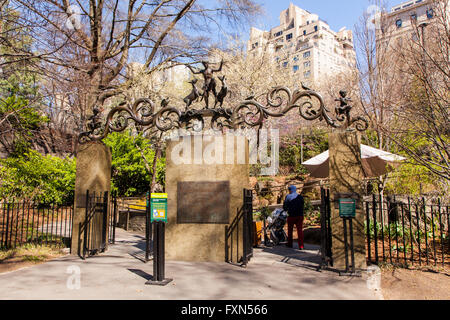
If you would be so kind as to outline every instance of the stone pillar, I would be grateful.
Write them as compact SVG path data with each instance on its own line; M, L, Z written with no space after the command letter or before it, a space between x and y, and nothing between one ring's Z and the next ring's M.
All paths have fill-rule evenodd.
M345 256L344 243L343 222L339 215L339 209L338 202L340 198L358 197L356 209L356 219L353 219L353 224L355 255L355 265L356 269L365 269L366 265L364 221L365 221L362 201L363 191L363 172L361 160L361 141L360 134L355 131L334 131L329 134L329 167L331 214L332 242L332 249L333 267L337 269L345 269ZM351 263L350 250L349 252L349 263Z
M227 136L198 136L180 137L179 141L169 141L166 150L166 193L168 193L168 222L166 228L166 260L216 262L225 262L225 226L233 221L243 204L243 189L249 187L248 140L244 137L231 135ZM195 199L200 196L193 190L189 190L189 185L194 185L199 183L196 188L202 185L206 186L210 185L218 189L210 192L219 193L225 192L225 187L222 191L220 186L229 185L228 211L229 215L225 223L223 220L217 223L205 223L200 221L191 223L183 221L184 217L178 215L178 202L179 198L178 187L182 184L186 187L187 197ZM208 203L208 190L202 190L205 206L204 215L213 215L216 210L214 204ZM189 207L183 204L183 211L189 213ZM194 207L199 203L192 203ZM217 195L211 193L211 197ZM242 248L242 244L238 247Z
M73 220L72 238L71 249L71 254L77 255L81 252L83 237L83 233L80 233L80 223L85 222L86 206L86 193L87 189L91 193L95 192L98 195L103 192L108 191L109 196L111 188L111 149L102 142L90 142L79 146L77 153L76 166L75 197ZM92 234L101 235L102 231L101 227L101 223L95 223L94 226L96 226Z

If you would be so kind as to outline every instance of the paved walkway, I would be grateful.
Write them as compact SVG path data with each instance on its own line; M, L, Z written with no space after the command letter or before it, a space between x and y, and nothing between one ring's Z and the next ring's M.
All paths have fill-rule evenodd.
M143 264L144 253L144 237L117 229L116 242L107 252L84 261L74 256L67 256L42 264L7 273L0 274L0 299L158 299L171 300L182 299L197 300L204 299L265 300L274 299L311 300L334 299L378 299L375 290L369 288L366 275L361 278L340 277L334 272L327 271L317 272L316 267L320 260L316 246L307 246L305 252L282 247L259 249L255 249L254 256L247 269L224 263L212 263L166 262L166 276L175 280L165 287L145 285L146 280L150 278L153 271L152 261ZM70 271L80 270L80 289L73 288L75 276Z

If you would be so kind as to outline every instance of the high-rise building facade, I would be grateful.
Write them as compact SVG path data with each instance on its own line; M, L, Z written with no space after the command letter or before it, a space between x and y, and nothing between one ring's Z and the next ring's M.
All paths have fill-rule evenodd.
M352 31L344 28L336 32L330 29L329 25L318 16L296 6L291 3L288 9L281 12L280 17L280 25L268 31L251 28L247 49L247 53L255 56L264 52L268 52L270 58L282 68L290 69L302 81L307 84L317 83L321 78L347 71L355 68L356 58L354 48Z
M417 41L421 34L417 34L417 27L420 27L421 33L429 24L433 22L439 8L436 8L437 5L442 5L447 1L447 10L450 9L449 0L442 0L438 1L434 0L412 0L401 3L391 8L390 12L385 12L380 15L376 24L376 40L380 46L383 42L393 44L395 40L399 41L406 40L413 40Z
M381 12L374 21L376 40L376 57L379 77L378 82L384 82L383 86L390 89L389 91L394 95L391 99L391 104L394 104L396 94L401 101L402 92L411 85L411 79L408 75L416 74L421 68L424 73L431 72L428 60L437 58L435 66L440 64L439 60L443 58L441 50L445 50L445 46L442 46L447 31L450 14L450 0L411 0L399 4L386 11Z

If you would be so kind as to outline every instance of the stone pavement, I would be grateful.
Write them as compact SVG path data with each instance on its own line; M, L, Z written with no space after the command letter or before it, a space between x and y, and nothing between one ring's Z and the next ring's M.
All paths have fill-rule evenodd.
M361 277L342 277L331 271L316 272L316 267L320 260L316 246L306 246L305 252L282 247L255 249L254 256L246 269L226 263L198 263L171 261L166 261L166 276L175 280L165 287L145 285L146 280L150 278L153 271L152 261L143 264L145 242L142 236L117 229L116 244L110 246L108 251L98 256L91 257L84 261L75 256L65 256L40 265L0 274L0 299L120 299L207 300L211 299L250 300L295 300L356 299L360 300L381 298L365 274ZM73 269L81 272L79 289L73 288Z

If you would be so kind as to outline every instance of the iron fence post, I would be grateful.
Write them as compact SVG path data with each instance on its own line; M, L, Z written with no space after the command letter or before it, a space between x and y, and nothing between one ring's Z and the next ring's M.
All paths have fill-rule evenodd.
M330 193L330 189L326 189L326 218L327 228L326 226L327 232L327 240L326 244L327 250L327 259L332 267L334 262L333 263L332 246L332 240L331 219L331 214Z
M378 200L379 204L379 209L380 219L381 229L382 247L383 261L387 260L386 259L385 250L385 243L384 224L383 205L383 199L382 194L379 194Z
M414 254L413 237L414 237L412 227L413 221L412 214L410 197L408 195L408 207L409 217L410 235L411 255L411 263L414 263Z
M376 207L377 203L376 202L376 196L377 195L373 194L372 201L372 210L373 218L374 232L374 236L375 254L375 260L377 265L379 263L378 248L378 238L377 223L377 219L376 214L377 212Z
M405 266L407 263L407 259L406 242L405 225L405 220L404 215L405 215L403 203L401 203L400 206L401 206L402 222L403 241L403 248L404 260Z
M352 268L352 273L355 273L355 263L354 246L353 229L353 218L349 217L351 218L348 218L349 222L350 240L351 260Z
M5 238L4 245L6 249L8 249L8 245L9 227L10 221L9 219L10 203L7 204L6 221L6 225Z
M25 214L25 201L23 201L22 206L22 213L21 230L20 240L20 245L23 245L23 241L24 227L24 222L25 218L24 220Z
M103 219L102 228L102 241L100 249L103 253L106 249L107 247L107 243L108 223L108 192L107 190L104 194L103 199L103 214L102 221Z
M423 209L425 232L425 249L426 261L428 265L429 263L428 250L428 244L427 223L426 206L426 202L425 197L422 197L423 205Z
M369 214L370 209L369 206L369 202L366 202L366 225L367 239L367 243L368 251L367 249L368 255L368 260L371 264L372 261L371 256L371 245L370 226L370 212Z
M13 236L14 220L14 212L15 202L13 198L12 205L11 213L10 228L10 236L9 245L11 248L13 241L12 241Z
M420 230L420 213L417 202L415 205L416 216L417 224L416 231L417 229L417 236L419 259L419 265L421 265L421 247Z
M113 239L112 241L114 245L115 243L116 234L117 216L117 192L114 197L114 213L113 222Z
M443 233L442 215L441 210L441 200L439 197L438 202L438 208L439 220L439 224L441 248L442 261L442 265L445 266L444 244Z
M435 232L434 217L434 207L435 206L431 205L431 217L432 231L433 245L434 257L434 261L435 267L437 264L437 260L436 262L437 257L436 246Z
M89 198L89 190L87 190L86 193L86 203L85 220L83 232L83 259L87 258L86 257L87 244L88 230L87 226L88 224L88 219L89 205L90 203Z

